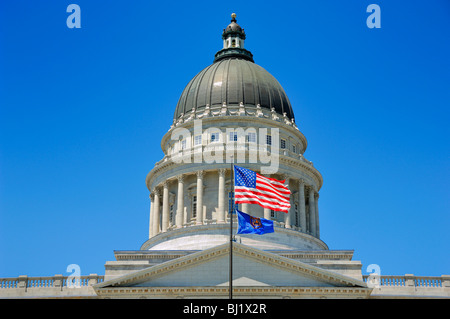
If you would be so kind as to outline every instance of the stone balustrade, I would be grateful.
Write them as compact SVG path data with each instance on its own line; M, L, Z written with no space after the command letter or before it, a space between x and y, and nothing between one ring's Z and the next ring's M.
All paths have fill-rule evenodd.
M32 277L24 276L4 278L0 278L0 297L8 297L7 290L15 290L15 292L21 291L19 292L25 293L35 291L41 292L42 289L55 290L74 290L71 288L75 288L74 292L76 292L77 288L90 288L94 285L104 280L104 275L91 274L90 275L80 276L66 276L60 275ZM78 291L83 295L86 289L82 291Z
M446 275L438 276L415 276L411 274L407 274L403 276L385 275L376 276L378 275L363 275L364 282L370 283L374 286L387 287L408 287L431 288L450 288L450 276Z
M78 288L83 288L91 287L95 284L102 282L105 279L103 275L91 274L86 276L72 277L76 280L71 281L69 276L56 275L54 276L44 276L34 277L22 276L16 277L0 278L0 298L4 297L8 297L7 291L12 290L16 291L20 290L26 294L22 296L26 296L27 291L38 290L40 294L45 289L51 290L56 288L59 290L70 290L71 287ZM393 288L394 290L387 291L391 294L397 290L400 292L403 289L411 288L415 289L420 288L425 288L429 291L433 289L443 289L450 292L450 275L434 276L416 276L409 274L402 276L389 275L377 276L363 275L363 281L367 283L372 279L376 279L371 283L382 290L385 288ZM77 289L72 289L75 293Z

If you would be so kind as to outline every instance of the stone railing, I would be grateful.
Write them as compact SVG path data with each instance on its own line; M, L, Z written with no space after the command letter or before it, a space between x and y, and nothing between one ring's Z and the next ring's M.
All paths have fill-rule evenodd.
M415 276L411 274L407 274L403 276L387 275L379 275L381 276L375 275L363 275L363 280L369 284L373 286L388 287L405 287L428 288L450 288L450 276L446 275L438 276Z
M61 290L64 288L75 288L92 286L95 284L103 281L105 277L95 274L91 274L84 276L68 276L58 275L52 276L32 277L24 276L5 278L0 278L0 294L3 289L15 288L22 289L25 291L30 288L60 288Z

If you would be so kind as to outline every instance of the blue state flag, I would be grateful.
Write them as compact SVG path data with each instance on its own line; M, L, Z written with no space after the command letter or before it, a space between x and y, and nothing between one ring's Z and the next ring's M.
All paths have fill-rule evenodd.
M238 217L238 230L237 234L256 234L261 235L274 232L273 221L262 218L253 217L236 209Z

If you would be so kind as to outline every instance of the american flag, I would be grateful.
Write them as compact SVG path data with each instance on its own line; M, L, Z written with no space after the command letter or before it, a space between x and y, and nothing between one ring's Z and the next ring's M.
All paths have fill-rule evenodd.
M253 171L238 166L234 166L235 186L235 204L244 203L257 204L262 207L277 211L281 211L288 213L290 206L290 191L284 183L286 181L281 181L271 178L265 177Z

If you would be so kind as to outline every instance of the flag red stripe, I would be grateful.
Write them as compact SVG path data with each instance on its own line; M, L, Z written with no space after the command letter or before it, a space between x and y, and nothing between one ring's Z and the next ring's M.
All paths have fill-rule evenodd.
M276 196L281 200L289 201L290 200L290 196L284 196L283 194L279 194L271 191L267 189L259 187L257 187L256 190L258 192L264 194Z
M258 188L258 185L261 185L269 188L265 188L269 191L269 190L276 193L289 195L291 192L289 190L285 191L283 191L276 189L271 185L265 184L267 183L262 183L258 181L257 180L256 186L257 190L259 188L264 188L260 186Z
M258 179L263 179L280 184L284 186L285 180L281 181L273 178L263 176L257 173L256 172L257 178L257 179L260 178Z
M236 195L241 194L252 194L260 197L267 198L272 198L279 201L284 202L289 202L290 198L271 192L268 192L263 189L258 189L244 188L236 187L235 189Z

